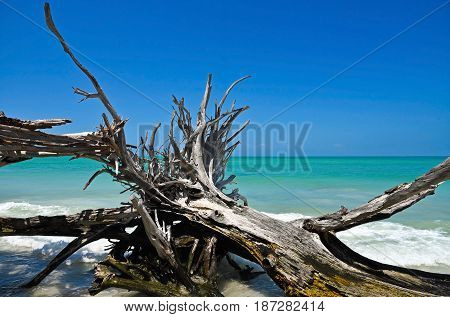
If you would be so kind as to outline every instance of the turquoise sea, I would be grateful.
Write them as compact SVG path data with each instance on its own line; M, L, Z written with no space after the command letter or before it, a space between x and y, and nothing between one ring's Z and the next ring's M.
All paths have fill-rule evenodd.
M446 157L311 157L304 161L294 158L254 157L234 157L230 163L227 172L236 174L237 185L253 207L284 220L320 215L337 210L341 205L352 208L364 203L385 190L400 183L411 181L442 161ZM106 175L99 176L88 190L83 191L82 187L99 165L87 160L77 160L71 161L67 158L53 158L28 161L5 167L0 169L0 217L26 217L34 215L50 215L75 213L85 208L113 207L128 199L129 195L117 195L123 189ZM400 266L450 274L450 183L445 183L437 189L436 194L387 220L369 224L344 232L339 235L353 249L370 258ZM40 286L30 290L24 290L17 287L40 270L71 239L55 237L0 237L0 296L84 296L92 278L93 264L105 254L104 247L108 242L100 241L82 249L48 277ZM240 283L232 271L223 276L222 287L224 295L280 295L279 291L264 275L248 283ZM109 291L106 295L128 295L123 292Z

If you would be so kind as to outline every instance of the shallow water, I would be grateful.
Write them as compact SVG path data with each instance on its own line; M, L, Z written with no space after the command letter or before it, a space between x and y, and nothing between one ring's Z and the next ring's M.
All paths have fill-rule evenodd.
M248 199L251 206L286 221L298 218L318 215L337 210L342 205L351 208L363 203L387 189L400 183L412 180L446 158L439 157L387 158L322 157L309 159L309 171L304 171L304 162L291 158L232 158L228 172L236 174L240 190ZM105 175L101 176L85 192L81 188L98 166L94 161L78 160L69 162L67 158L54 158L23 162L0 169L0 216L27 217L38 214L44 215L67 214L75 213L85 208L112 207L129 199L128 195L118 195L122 188ZM450 199L450 184L443 184L434 195L388 220L360 226L339 234L340 238L356 251L372 259L396 265L436 272L450 273L450 214L448 210ZM93 264L106 254L104 248L109 242L99 241L80 250L54 272L38 287L28 290L16 287L37 273L71 239L55 237L0 237L0 296L85 296L92 279ZM264 274L247 283L240 282L234 271L227 268L221 281L222 292L227 296L275 296L282 294ZM112 290L101 295L135 296L136 293Z

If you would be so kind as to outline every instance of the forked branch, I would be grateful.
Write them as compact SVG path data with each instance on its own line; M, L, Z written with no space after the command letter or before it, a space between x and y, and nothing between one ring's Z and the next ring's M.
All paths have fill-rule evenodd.
M135 146L127 144L124 131L126 120L122 120L106 96L96 78L80 63L53 23L49 5L45 4L46 24L75 64L88 78L96 91L91 93L76 87L74 91L85 99L99 99L113 119L104 114L98 130L92 133L60 136L37 131L69 122L65 120L24 121L0 115L0 167L36 157L60 156L83 157L101 162L103 167L87 181L86 188L100 173L107 173L133 195L132 204L117 209L87 210L75 215L46 217L38 216L24 219L12 218L0 218L0 236L25 235L77 236L29 285L35 285L80 247L99 238L109 238L111 243L109 257L97 265L94 284L90 291L95 294L109 287L118 287L158 296L221 296L217 284L219 264L227 254L233 253L259 265L288 296L429 296L450 294L450 279L448 275L430 273L382 264L363 257L350 249L337 239L334 233L368 222L387 218L432 194L440 183L449 178L450 158L415 181L397 186L362 206L350 211L344 208L330 215L288 223L274 219L247 206L247 199L239 193L238 188L229 188L236 180L235 175L226 175L227 163L240 141L235 139L249 123L235 129L233 123L248 107L237 107L234 101L228 110L223 110L226 100L234 87L249 76L244 77L232 83L213 110L209 112L208 105L211 98L212 78L209 74L196 122L192 122L191 115L183 99L173 98L174 108L167 144L157 148L156 141L159 124ZM248 279L261 274L241 267L233 261L228 261ZM175 138L175 129L181 132L181 141Z

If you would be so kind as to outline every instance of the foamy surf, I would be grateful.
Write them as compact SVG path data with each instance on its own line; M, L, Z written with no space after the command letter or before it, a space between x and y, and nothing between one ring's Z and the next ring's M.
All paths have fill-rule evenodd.
M347 245L359 253L374 260L389 264L408 267L418 267L442 269L450 271L450 237L440 230L436 229L419 229L396 223L382 221L359 226L343 232L338 233L338 237L344 241ZM50 258L58 253L73 238L59 237L5 237L0 239L0 251L10 252L15 251L31 252L33 255ZM0 216L16 216L35 215L44 211L48 215L60 214L71 212L68 208L57 206L44 206L25 203L8 202L0 204ZM85 247L71 257L67 263L82 262L94 262L106 254L105 248L109 243L105 240L100 240ZM298 213L284 213L280 214L264 213L269 216L284 221L290 221L308 217Z
M442 231L434 229L418 229L408 226L390 222L377 222L363 225L338 234L339 238L357 252L371 259L385 263L430 271L445 273L450 273L450 238ZM0 238L0 255L7 260L0 264L0 275L7 276L12 279L20 277L24 274L29 278L37 272L74 238L65 237L6 237ZM83 248L69 258L63 265L72 267L62 270L58 270L53 273L38 287L29 292L31 296L86 296L88 288L92 278L92 271L94 263L101 261L107 253L105 249L110 243L106 240L99 240ZM222 263L223 275L221 279L220 286L222 293L227 296L281 296L281 291L266 275L262 275L254 280L246 282L241 281L236 272ZM44 212L48 215L61 214L70 210L57 206L45 206L14 202L0 204L0 216L12 215L17 216L35 215ZM283 221L289 221L308 217L298 213L284 213L280 214L264 213L270 216ZM101 295L106 296L130 296L131 293L115 290L111 290ZM82 273L82 279L75 283L73 277ZM19 253L26 259L14 260ZM22 294L12 287L8 292ZM248 263L245 259L235 258L238 262ZM16 281L9 285L16 285Z
M33 204L26 202L4 202L0 204L0 217L12 217L23 218L35 216L40 215L44 216L61 215L66 215L71 213L72 211L70 208L61 206L51 205L45 205Z
M443 273L450 273L450 237L446 235L443 231L436 229L418 229L397 223L387 222L376 222L356 227L344 232L338 233L338 237L347 243L349 247L367 257L381 262L399 266L427 269Z
M31 255L45 260L49 260L58 254L73 238L67 237L47 237L41 236L25 237L16 236L12 237L4 237L0 239L0 251L7 252L21 252L31 254ZM70 257L65 263L66 265L70 265L74 263L91 263L99 261L108 253L104 249L110 244L107 240L103 239L102 240L96 241L84 247Z
M293 221L299 219L310 218L310 216L306 216L302 214L298 213L283 213L277 214L266 212L264 212L262 213L268 216L282 221L287 222Z
M450 238L444 231L437 229L419 229L404 225L392 222L380 221L359 226L337 234L339 238L355 251L371 259L381 262L398 266L415 268L449 274L450 272ZM278 214L264 213L274 218L284 221L290 221L309 217L298 213L290 213Z

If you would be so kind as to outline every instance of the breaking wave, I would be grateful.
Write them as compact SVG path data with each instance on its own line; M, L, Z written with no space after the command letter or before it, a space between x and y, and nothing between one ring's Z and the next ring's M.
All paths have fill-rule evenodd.
M385 263L401 266L435 270L441 272L450 273L450 237L440 230L436 229L419 229L392 222L380 221L359 226L337 234L347 245L357 252L371 259ZM18 251L29 252L38 257L50 258L57 254L73 238L57 237L5 237L0 239L0 251L13 253ZM69 214L73 212L70 208L50 205L51 206L32 204L25 202L6 202L0 204L0 217L27 217L40 214L41 215ZM83 248L66 261L66 265L76 262L94 262L102 258L106 253L105 248L109 242L105 240L100 240ZM298 213L284 213L280 214L266 213L270 216L285 221L308 217Z
M381 262L398 266L417 268L425 270L430 270L443 273L450 273L450 237L444 231L437 229L419 229L396 223L383 221L379 221L359 226L337 234L339 238L355 251L371 259ZM290 221L301 218L306 218L308 217L297 213L272 214L266 213L270 216L285 221Z
M38 215L48 216L55 215L66 215L71 213L72 211L70 208L66 207L51 205L45 205L33 204L26 202L5 202L0 204L0 217L16 217L21 218L30 217Z

